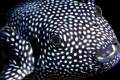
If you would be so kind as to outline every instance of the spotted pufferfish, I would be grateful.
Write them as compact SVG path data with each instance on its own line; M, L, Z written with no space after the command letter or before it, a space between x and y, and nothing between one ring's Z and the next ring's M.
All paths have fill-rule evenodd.
M64 80L77 79L79 80L83 78L103 72L108 70L112 67L116 65L119 60L119 43L115 34L113 30L107 21L102 15L102 11L99 6L94 4L95 0L84 0L80 1L72 0L31 0L33 1L28 1L24 3L18 4L13 8L8 11L7 16L6 26L0 29L0 45L1 49L0 54L7 59L7 63L3 67L5 68L0 73L0 80L20 80L24 79L27 75L32 74L36 75L39 80Z

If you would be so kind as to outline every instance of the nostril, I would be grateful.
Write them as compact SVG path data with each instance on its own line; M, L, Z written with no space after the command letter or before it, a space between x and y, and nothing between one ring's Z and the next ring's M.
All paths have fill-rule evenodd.
M94 28L98 28L100 26L98 24L94 24L93 26Z
M84 38L83 34L82 36L81 34L79 37L80 40L83 40Z

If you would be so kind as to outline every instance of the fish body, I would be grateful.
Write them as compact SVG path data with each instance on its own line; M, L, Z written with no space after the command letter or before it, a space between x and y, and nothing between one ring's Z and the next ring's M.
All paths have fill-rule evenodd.
M31 73L33 73L41 80L49 80L54 79L56 80L61 79L59 80L65 79L69 80L70 79L81 79L91 75L94 75L108 70L112 67L116 65L119 60L119 43L115 34L113 30L107 21L102 15L102 11L100 7L94 4L94 0L90 0L86 1L82 0L81 2L72 0L51 0L41 1L35 0L35 1L23 3L22 5L18 5L18 7L15 7L14 10L9 11L8 16L6 27L3 27L0 31L0 40L4 43L2 44L3 46L5 42L8 46L8 51L3 50L3 54L8 58L9 58L10 54L12 55L8 61L9 63L4 71L1 72L2 78L4 80L22 80L23 78ZM2 48L6 48L7 47L1 46Z

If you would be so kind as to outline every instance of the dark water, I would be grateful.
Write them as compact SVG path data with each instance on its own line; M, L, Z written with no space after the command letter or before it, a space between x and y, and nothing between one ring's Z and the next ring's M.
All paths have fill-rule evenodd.
M114 30L116 34L116 37L117 35L119 42L120 40L120 7L119 0L96 0L96 4L100 6L101 7L103 11L103 15L108 21L111 26ZM110 79L119 80L120 72L120 62L110 70L101 74L100 74L96 76L93 76L82 80L108 80ZM20 2L21 1L26 1L24 0L1 0L0 5L0 28L4 26L5 26L5 20L6 22L5 18L6 14L5 11L6 11L8 7Z

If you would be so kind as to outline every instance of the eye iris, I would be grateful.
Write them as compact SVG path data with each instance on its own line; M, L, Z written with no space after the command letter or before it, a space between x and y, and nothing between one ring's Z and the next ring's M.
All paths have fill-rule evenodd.
M98 6L96 4L95 9L96 15L102 15L102 9Z
M51 38L51 42L55 45L59 45L61 42L61 40L59 36L55 35L54 34Z

